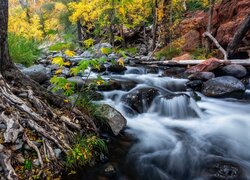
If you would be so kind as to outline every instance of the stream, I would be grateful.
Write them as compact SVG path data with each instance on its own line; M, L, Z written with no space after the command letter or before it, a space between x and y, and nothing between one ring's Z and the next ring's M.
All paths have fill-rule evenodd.
M109 78L136 85L118 90L106 91L102 92L105 98L99 103L105 103L110 105L122 113L127 120L127 127L120 140L126 142L115 145L123 152L115 155L116 159L111 158L111 162L115 167L116 173L108 178L100 178L96 172L91 175L83 176L79 179L106 179L129 180L195 180L218 179L250 179L250 111L249 90L246 91L245 98L241 99L236 99L230 98L220 99L208 98L197 92L188 91L185 85L187 79L178 79L170 77L160 77L161 71L157 74L147 74L144 68L133 67L129 67L125 74L121 75L114 74L102 77ZM135 100L135 93L141 91L145 93L139 94L139 102L134 103L127 100ZM133 137L131 143L123 140L124 136ZM148 94L143 91L143 89L152 90L157 93Z

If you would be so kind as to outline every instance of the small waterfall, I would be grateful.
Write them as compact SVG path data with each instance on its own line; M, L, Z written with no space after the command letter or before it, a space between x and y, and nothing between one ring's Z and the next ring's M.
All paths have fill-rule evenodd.
M170 97L166 97L162 96L155 99L149 111L150 112L156 112L161 116L170 117L174 119L187 119L195 117L197 117L196 111L200 108L196 107L198 106L190 105L196 103L193 101L191 101L191 99L189 96L185 95L175 95L177 96Z

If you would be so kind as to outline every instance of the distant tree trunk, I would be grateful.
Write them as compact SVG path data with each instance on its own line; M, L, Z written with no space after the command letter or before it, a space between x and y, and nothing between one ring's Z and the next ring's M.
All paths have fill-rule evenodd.
M171 46L172 38L173 24L173 0L170 0L170 11L169 26L169 42ZM186 3L184 0L185 4L186 4Z
M111 7L110 18L110 24L109 28L110 34L110 43L114 48L114 25L115 11L115 0L113 0L111 1L111 5L112 9Z
M209 0L209 14L208 19L207 32L211 33L212 34L211 30L212 28L212 22L213 12L215 1L216 0ZM206 37L205 45L206 51L206 55L208 55L211 51L211 40L207 38Z
M78 43L81 48L83 45L83 41L82 26L80 20L78 20L77 23L77 31Z
M120 37L123 39L121 41L123 49L124 48L126 48L126 40L124 34L123 28L123 24L121 24L119 29L120 35Z
M153 37L152 47L152 51L154 51L156 47L157 32L158 28L158 19L157 15L158 5L158 1L156 0L154 1L153 16L153 27L152 31Z
M249 33L250 27L250 14L248 14L245 19L240 26L234 35L233 39L229 44L227 48L227 52L229 57L232 56L235 51L235 50L238 46L246 34L248 31Z
M169 2L169 0L163 0L163 18L161 24L161 42L162 46L163 46L167 45L168 41L167 43L167 35L168 35L167 31L167 6ZM168 28L169 30L171 27Z

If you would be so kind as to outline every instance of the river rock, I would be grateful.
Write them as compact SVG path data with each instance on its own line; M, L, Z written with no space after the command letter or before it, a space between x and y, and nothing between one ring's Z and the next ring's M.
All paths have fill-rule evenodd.
M242 78L247 75L247 71L245 67L241 65L233 64L229 65L228 65L222 68L222 70L224 74L229 76L233 76L237 78Z
M151 106L152 102L157 95L159 95L159 93L157 89L151 88L139 88L134 90L133 90L127 94L122 97L122 101L123 101L134 110L139 113L143 113L144 112Z
M190 68L185 72L191 74L193 73L200 72L207 72L212 71L223 65L225 63L223 63L216 58L211 58L201 63Z
M76 77L71 77L66 79L70 82L76 83L77 86L80 91L81 87L85 84L85 81L81 78L83 77L78 76L74 76Z
M116 64L113 64L111 65L107 68L108 71L118 73L124 72L124 71L128 69L124 66Z
M201 80L190 80L192 81L188 81L186 84L186 86L196 91L197 91L201 90L202 84L203 86L203 81Z
M106 104L102 104L104 105L101 105L101 111L103 115L104 118L107 119L107 122L111 129L114 135L117 135L126 127L127 121L120 112L115 109L112 107Z
M203 94L210 97L222 97L232 95L236 95L245 91L245 87L243 83L239 80L231 76L221 76L223 77L219 77L211 79L204 83L202 91Z
M32 66L28 68L23 69L21 70L22 72L23 73L28 76L35 81L41 84L42 83L49 79L49 74L48 76L46 68L42 65L35 65L33 66Z
M92 67L92 71L95 72L102 73L100 72L105 72L106 70L106 68L104 64L102 64L98 67L100 68Z
M121 86L117 81L113 80L109 80L107 84L102 84L98 86L98 90L101 91L107 91L118 90L122 88Z
M215 78L215 74L211 72L198 72L193 74L192 74L189 76L188 77L189 80L199 80L206 81L210 79Z
M95 55L88 50L87 50L83 52L80 56L83 58L93 58ZM76 61L76 58L75 59ZM72 60L71 59L71 61L72 61ZM79 62L79 61L78 60L78 62Z

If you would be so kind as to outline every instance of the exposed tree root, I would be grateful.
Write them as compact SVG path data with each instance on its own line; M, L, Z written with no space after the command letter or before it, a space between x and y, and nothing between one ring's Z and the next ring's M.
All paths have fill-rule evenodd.
M16 156L18 148L15 148L17 142L23 142L36 152L39 163L42 168L50 166L53 164L60 168L61 161L55 156L54 148L60 148L66 155L71 149L73 138L81 131L85 132L88 131L96 132L96 128L94 122L87 116L75 108L71 112L65 107L63 111L61 108L51 108L49 104L38 98L38 97L31 87L27 87L27 89L11 87L4 79L0 73L0 123L5 124L6 128L3 134L3 141L0 145L0 165L4 170L4 174L7 179L18 179L17 175L11 163L15 153ZM38 146L34 143L35 139L29 133L33 134L37 139L42 141L42 146Z

